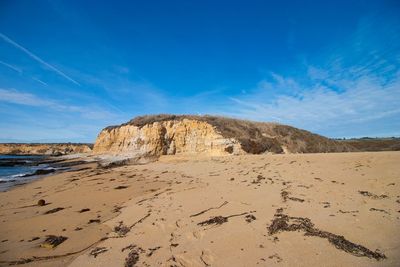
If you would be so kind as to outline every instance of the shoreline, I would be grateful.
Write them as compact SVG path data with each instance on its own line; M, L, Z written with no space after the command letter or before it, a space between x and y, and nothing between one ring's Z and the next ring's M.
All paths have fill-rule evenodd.
M89 162L75 166L76 169L41 177L23 185L13 187L8 191L0 192L0 202L1 218L5 217L4 213L11 209L17 211L8 215L17 218L20 222L19 226L11 225L4 226L5 221L3 219L0 234L4 238L0 242L0 248L4 248L4 244L10 241L9 236L23 234L14 240L12 247L16 251L13 258L17 262L30 256L32 252L37 257L52 257L55 251L51 250L42 250L35 239L40 236L41 241L48 235L60 233L68 236L69 240L75 239L73 246L68 246L64 249L57 248L56 253L68 253L78 251L98 241L112 230L103 224L118 215L122 206L131 196L128 190L117 189L106 197L107 201L101 204L96 202L104 196L104 192L93 192L93 186L83 185L76 187L79 177L84 175L88 183L99 186L95 180L106 178L112 169L98 168L97 162ZM36 204L41 199L45 199L46 205L41 207ZM24 231L25 225L31 225L35 225L33 230ZM9 261L3 261L4 249L0 254L0 263L4 264ZM133 192L140 195L144 190L132 188ZM66 256L61 261L58 266L64 266L64 261L70 257ZM24 218L19 218L18 213L26 213ZM21 252L20 243L27 243L21 249L27 253ZM143 184L144 188L148 187L143 180L138 184ZM44 266L55 266L53 261L51 262ZM56 209L61 209L53 213L45 213ZM75 203L76 209L72 209L71 202ZM68 186L68 190L59 189L64 186ZM26 246L33 245L30 249L24 250ZM73 195L75 199L69 199L68 195ZM67 211L71 216L64 217ZM72 215L73 220L64 220L71 217ZM43 267L43 261L38 264ZM83 234L85 239L81 240ZM89 208L89 212L84 210ZM6 227L10 226L13 230ZM155 190L152 186L151 190Z
M387 152L375 153L363 152L359 153L336 153L273 155L252 155L213 157L164 156L157 161L142 165L128 165L111 168L99 168L95 162L78 165L81 170L73 170L44 177L6 192L0 192L0 264L7 264L25 259L27 266L123 266L130 253L137 253L139 265L175 264L181 263L187 266L204 266L200 257L208 264L218 266L229 266L233 264L264 265L284 264L289 265L296 263L303 266L328 262L345 265L389 266L400 262L399 251L392 248L400 245L396 230L400 225L397 201L400 201L400 183L399 152ZM276 210L281 209L284 215L308 219L319 229L344 238L373 252L377 249L388 258L379 261L365 256L358 257L337 248L324 239L315 237L303 237L302 233L285 232L269 235L268 230L276 215ZM52 250L40 247L48 235L62 236L68 238ZM222 224L200 226L214 216L229 216ZM44 199L48 204L41 207L35 205L39 199ZM302 244L300 249L289 244ZM305 253L306 257L301 257L299 253ZM360 192L369 192L364 196Z
M13 155L10 154L6 155L0 155L1 156L8 156L11 158L1 158L1 168L15 168L18 173L6 175L4 177L0 177L0 192L10 190L15 187L23 185L44 177L70 171L74 169L77 166L86 162L93 162L93 159L88 159L87 155L80 154L74 155L55 156L43 155ZM20 170L17 168L26 168L24 171ZM32 156L34 159L30 160Z

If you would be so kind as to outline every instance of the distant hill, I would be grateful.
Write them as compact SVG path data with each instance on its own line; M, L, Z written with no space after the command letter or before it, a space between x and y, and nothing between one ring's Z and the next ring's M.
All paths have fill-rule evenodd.
M79 153L87 153L92 152L93 144L72 143L0 143L0 154L26 155L61 155Z
M120 125L107 127L101 131L95 143L93 151L97 153L140 153L156 155L187 153L206 153L214 155L225 154L241 154L248 153L252 154L271 153L306 153L329 152L342 152L355 151L354 147L344 142L334 140L303 130L282 124L249 121L215 116L175 115L160 114L136 117L128 122Z
M376 138L362 137L364 138L339 140L342 143L350 145L359 151L400 151L400 138L393 137L387 138Z

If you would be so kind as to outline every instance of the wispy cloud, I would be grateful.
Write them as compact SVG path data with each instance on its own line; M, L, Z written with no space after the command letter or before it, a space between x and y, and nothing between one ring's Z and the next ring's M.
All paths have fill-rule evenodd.
M0 102L22 105L27 106L47 108L60 112L79 113L82 118L93 120L99 120L112 118L116 118L117 114L94 105L81 106L75 105L69 105L61 103L58 101L43 98L33 94L19 91L14 89L0 89Z
M333 79L328 76L320 80L315 79L329 70L318 70L313 68L309 73L308 82L304 83L297 81L292 77L277 80L273 78L270 82L264 83L251 93L244 96L239 96L230 98L232 105L228 108L223 110L223 114L257 120L273 121L292 125L332 136L358 135L369 134L362 132L364 128L369 128L370 134L400 134L399 129L395 130L395 123L400 123L400 107L400 72L394 77L389 80L375 75L364 75L359 77L356 73L346 78L337 78ZM279 88L284 85L297 87L297 94L279 94L272 97L267 90ZM377 129L378 125L383 125L383 129Z
M154 112L161 111L167 107L170 99L168 98L167 93L132 70L127 69L122 71L121 72L120 67L114 67L110 70L104 70L101 72L96 74L88 72L73 70L76 76L78 77L88 85L102 91L107 94L107 100L114 103L114 108L122 112L117 106L125 106L125 112L132 114L139 112ZM151 106L147 104L151 102Z
M22 70L12 65L2 61L0 61L0 64L4 65L3 66L7 67L12 70L18 72L20 75L22 72Z
M66 100L57 100L40 95L36 93L25 92L20 90L0 88L0 112L2 119L0 122L0 141L48 142L64 142L68 141L87 142L94 142L96 136L102 128L108 125L114 124L121 121L121 114L103 106L95 102L90 102L83 105L71 104Z
M44 66L73 83L79 86L81 85L76 81L67 75L63 72L52 65L48 63L27 49L9 38L3 34L1 32L0 34L0 38L4 40L6 42L12 45L22 51L30 57Z
M335 120L335 123L362 121L368 121L374 119L379 119L400 112L398 105L400 98L400 77L383 86L378 78L370 77L365 77L354 81L341 81L343 92L336 91L330 87L319 84L310 87L302 87L301 93L295 96L285 95L279 95L272 101L268 101L263 97L261 92L241 99L235 98L230 98L239 105L238 113L247 117L251 117L265 120L271 119L283 122L290 123L302 124L315 129L320 125L326 122Z
M7 63L0 60L0 64L20 74L24 73L23 72L22 70L12 65ZM47 86L48 84L45 82L35 77L31 77L33 80L43 85Z
M47 86L48 84L47 83L42 81L43 80L37 79L39 78L32 77L32 79L38 82L43 85Z
M0 89L0 102L5 102L15 104L31 106L51 106L55 104L53 102L44 100L32 94L28 93L20 92L16 90L12 89Z
M376 21L370 21L368 27L359 24L363 31L359 30L347 42L325 52L318 57L317 64L304 63L296 70L294 75L283 75L272 73L264 79L253 89L245 88L246 94L237 95L230 98L230 104L221 110L221 114L257 120L274 121L292 125L331 136L388 135L400 135L400 38L392 33L393 29L399 26L395 23L384 27Z

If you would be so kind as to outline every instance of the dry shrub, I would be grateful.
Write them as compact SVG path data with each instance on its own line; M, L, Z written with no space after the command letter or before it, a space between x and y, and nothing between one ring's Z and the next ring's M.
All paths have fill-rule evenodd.
M149 115L136 117L128 122L117 126L110 126L104 129L110 131L118 127L126 125L132 125L140 127L157 122L170 121L180 121L184 119L196 120L206 122L213 126L220 134L226 138L233 138L238 140L243 150L248 153L255 154L259 154L267 152L278 153L282 153L285 146L289 152L296 153L338 152L356 151L351 145L324 137L310 132L285 125L274 123L257 122L216 116L179 115L163 114L158 115Z

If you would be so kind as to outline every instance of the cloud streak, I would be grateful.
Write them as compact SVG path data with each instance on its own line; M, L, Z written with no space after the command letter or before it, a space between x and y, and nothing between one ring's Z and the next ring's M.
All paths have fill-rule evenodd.
M392 32L400 29L398 21L386 25L378 19L361 19L359 28L349 40L328 48L319 55L314 55L313 64L304 61L291 75L281 75L273 72L252 89L245 88L246 94L237 95L230 97L227 106L219 113L227 115L255 120L272 121L291 125L313 131L333 137L379 136L400 135L400 38Z
M12 70L18 72L20 75L22 72L22 70L14 66L2 61L0 61L0 65L1 64L6 67L7 67Z
M35 93L20 91L21 90L0 88L0 113L2 117L0 121L0 141L5 142L15 141L26 142L65 142L69 141L82 142L94 142L96 136L101 129L108 125L121 121L121 114L113 111L96 102L83 105L70 104L69 102L51 99Z
M89 106L66 105L54 100L44 99L33 94L19 91L14 89L4 89L0 88L0 102L35 107L49 108L56 111L60 112L75 113L79 113L83 118L91 120L100 120L112 118L116 118L118 116L114 113L95 106Z
M49 69L68 80L73 83L79 86L80 86L80 84L60 70L48 63L24 47L20 45L6 36L4 34L0 33L0 38L2 39L6 42L17 48L26 54L33 59Z
M236 98L231 98L232 101L237 104L239 115L260 119L271 119L288 123L293 123L307 125L312 128L319 128L317 126L333 120L337 123L350 122L365 122L376 119L380 119L390 115L399 113L398 102L400 99L400 77L386 85L382 85L378 79L373 77L365 77L355 81L341 81L343 92L333 90L332 88L319 84L315 85L311 88L303 87L300 94L294 96L288 95L278 95L272 102L266 101L261 92L257 94L240 99Z
M33 77L32 78L32 79L38 82L43 85L47 86L48 84L37 78Z
M44 100L34 95L33 94L20 92L16 90L12 89L0 89L0 102L5 102L13 104L25 105L30 106L52 106L54 102Z
M362 135L399 135L400 133L396 127L400 125L400 79L400 72L389 78L371 74L371 70L362 69L363 75L356 71L354 73L340 72L333 73L329 70L320 69L310 66L307 74L303 76L299 80L294 77L285 77L274 74L270 80L260 82L257 88L249 94L230 98L231 106L221 112L227 115L246 118L255 120L272 121L292 125L331 136L338 137L356 137ZM273 92L285 92L276 94Z

